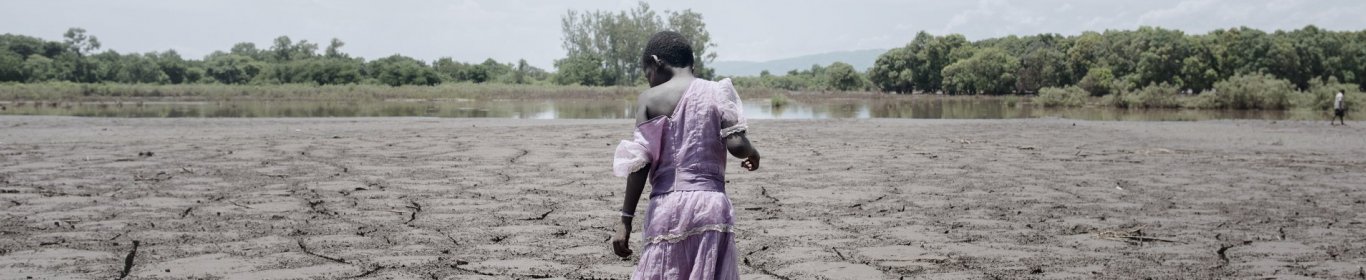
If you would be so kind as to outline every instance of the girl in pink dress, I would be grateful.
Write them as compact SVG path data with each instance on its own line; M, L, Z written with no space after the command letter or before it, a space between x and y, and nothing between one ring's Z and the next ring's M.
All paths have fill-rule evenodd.
M639 95L634 139L622 141L615 151L613 167L615 176L627 178L621 221L611 242L617 256L631 256L629 237L637 203L648 179L651 187L649 208L644 212L643 240L644 246L632 279L738 279L734 234L734 215L730 201L725 193L726 153L742 159L741 167L753 171L759 167L760 155L745 136L747 125L736 90L728 79L715 82L696 78L692 73L694 55L690 43L679 33L667 31L653 34L644 52L641 63L651 88Z

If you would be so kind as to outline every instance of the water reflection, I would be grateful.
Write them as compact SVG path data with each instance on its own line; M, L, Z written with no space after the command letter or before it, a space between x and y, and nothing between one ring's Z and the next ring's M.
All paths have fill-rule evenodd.
M287 101L279 102L222 102L66 103L0 102L0 115L54 115L94 117L181 118L325 117L408 117L413 116L461 118L564 119L631 119L636 109L634 100L563 99L559 100L490 100L480 101L462 100L440 101L406 100L362 102L350 101L318 102ZM788 102L783 106L775 106L767 99L744 100L745 115L752 119L905 118L930 119L996 119L1053 117L1092 120L1171 121L1223 119L1324 120L1327 116L1324 112L1294 111L1157 110L1129 110L1106 108L1041 108L1000 98L921 97L829 98ZM1348 115L1352 120L1360 117Z

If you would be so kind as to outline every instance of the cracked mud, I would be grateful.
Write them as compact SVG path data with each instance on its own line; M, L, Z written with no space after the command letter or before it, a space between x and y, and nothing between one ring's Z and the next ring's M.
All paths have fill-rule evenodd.
M624 182L609 175L614 143L631 135L625 120L347 119L100 119L53 117L3 117L0 132L0 279L131 279L186 278L263 279L325 278L514 279L537 278L626 279L635 261L612 257L608 244ZM744 173L733 159L726 179L736 210L743 279L822 279L1157 278L1351 278L1365 275L1366 234L1366 130L1303 122L1223 121L1195 122L1096 122L1042 119L1038 120L874 120L754 121L750 138L764 154L763 170Z

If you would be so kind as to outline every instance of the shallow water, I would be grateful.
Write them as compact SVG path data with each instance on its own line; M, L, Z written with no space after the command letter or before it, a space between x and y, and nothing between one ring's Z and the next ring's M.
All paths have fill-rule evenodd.
M629 100L551 99L547 100L496 100L486 101L464 100L427 101L423 100L359 101L244 101L222 102L112 102L70 103L0 102L0 115L50 115L94 117L167 118L336 117L413 117L547 119L623 119L632 117L634 102ZM1300 111L1180 110L1132 110L1108 108L1045 108L1013 102L1005 98L854 98L791 100L781 106L776 106L767 99L744 100L745 115L752 119L908 118L923 119L1001 119L1054 117L1089 120L1168 121L1229 119L1308 120L1327 120L1327 112ZM1349 115L1349 120L1359 118Z

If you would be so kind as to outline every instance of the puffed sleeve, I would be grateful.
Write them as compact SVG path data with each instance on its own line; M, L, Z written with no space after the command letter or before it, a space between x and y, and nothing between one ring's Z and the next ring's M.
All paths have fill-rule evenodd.
M648 142L639 129L634 132L634 139L630 140L622 140L617 147L614 154L613 169L613 174L618 177L625 177L647 165L652 161L650 150L647 146Z
M722 128L719 135L724 138L733 134L746 131L748 127L746 118L744 116L742 102L731 80L728 78L719 81L720 94L715 100L721 119Z

